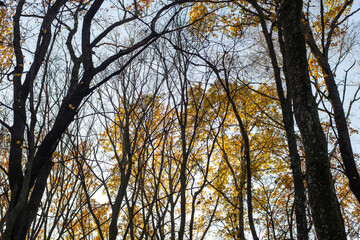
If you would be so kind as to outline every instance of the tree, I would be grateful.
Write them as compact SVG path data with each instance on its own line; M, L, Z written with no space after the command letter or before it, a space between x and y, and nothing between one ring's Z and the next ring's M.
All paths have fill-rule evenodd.
M303 182L301 162L297 147L297 141L294 126L292 107L292 93L289 81L290 81L289 76L286 70L284 71L286 86L286 95L284 90L281 76L281 72L272 38L272 28L269 33L266 22L266 18L264 12L257 2L258 1L249 1L257 11L261 27L266 41L269 54L274 73L275 82L280 103L281 104L284 126L288 143L289 154L291 161L291 166L295 191L294 201L297 227L297 234L299 239L308 239L308 233L306 215L306 201L305 190ZM281 50L284 56L284 43L282 39L281 29L278 33ZM277 28L281 28L280 24Z
M327 143L320 123L314 98L311 92L311 90L306 53L305 38L302 28L301 17L303 2L301 1L283 1L282 8L280 14L280 19L283 31L286 68L289 76L290 85L293 95L294 113L302 138L305 150L307 177L307 183L309 191L309 200L313 216L316 232L319 239L346 239L346 235L340 210L332 180L330 169L330 164L328 156Z
M311 51L320 67L327 87L328 96L334 112L334 119L336 124L338 140L342 160L344 164L345 173L348 179L350 188L357 199L360 203L360 178L354 158L348 125L344 110L343 105L336 83L334 75L329 62L329 52L337 40L334 38L340 38L344 35L341 24L349 17L346 15L353 2L354 1L348 1L336 3L329 1L325 3L321 2L320 11L320 24L319 31L321 32L320 43L316 42L314 34L310 25L308 16L304 20L304 29L306 36L306 41L309 46ZM328 9L325 13L324 6L326 4Z
M207 26L212 24L217 26L215 18L220 22L224 22L225 26L220 29L233 38L239 38L243 37L246 25L253 24L260 24L267 45L268 57L274 72L274 78L281 107L283 116L283 121L287 139L295 190L295 209L298 234L299 239L308 239L308 233L306 215L306 199L303 181L300 157L298 153L296 136L294 128L294 123L292 109L292 94L289 85L289 80L286 71L284 72L286 84L283 84L281 69L279 65L278 54L275 49L275 45L273 41L273 28L280 27L278 22L275 22L273 10L274 5L278 8L277 4L271 5L265 3L264 6L260 6L258 1L240 1L233 5L227 4L224 6L231 9L230 14L224 15L220 17L208 16L209 12L203 8L195 8L192 13L193 21L197 21L204 18ZM269 31L266 21L270 21L271 23ZM256 12L253 12L248 5L252 5ZM201 28L196 28L196 32L202 31ZM237 9L241 12L237 14L234 9ZM278 31L281 40L281 31ZM283 85L287 86L286 92ZM216 28L210 28L215 32ZM284 46L279 47L283 49Z
M121 73L133 59L149 45L163 34L170 31L169 24L182 8L170 12L173 7L183 3L178 1L161 6L148 15L145 10L148 2L138 2L128 5L105 6L103 0L85 1L73 1L59 0L50 3L46 1L35 3L40 8L30 8L29 13L25 12L26 0L21 0L16 4L13 22L13 42L15 57L12 79L13 87L13 112L12 124L3 123L11 135L8 176L11 190L11 197L6 218L6 229L2 239L25 239L32 222L35 218L45 189L47 180L53 166L52 156L62 136L68 127L73 121L83 102L93 91L113 77ZM71 73L67 75L68 79L57 84L64 84L61 88L66 90L65 97L56 100L61 103L53 118L49 131L43 133L38 143L34 136L39 124L37 114L42 103L41 98L45 94L42 90L45 83L48 79L46 73L49 69L49 59L53 52L56 41L60 40L60 30L67 31L68 35L63 40L66 44L66 50L71 62ZM94 63L94 57L102 51L102 47L106 42L106 38L131 22L141 22L143 28L147 31L146 35L132 43L117 47L113 53L106 54L100 62ZM29 52L34 54L24 53L24 33L26 24L38 26L35 30L33 38L29 38L27 42L33 44L34 50ZM97 79L98 74L105 70L109 70L113 63L130 53L135 53L132 57L125 61L120 69L114 70L101 80ZM101 15L115 7L121 14L120 19L100 19ZM97 27L95 20L102 21L106 27L102 29ZM169 23L161 26L157 23L161 20ZM79 42L75 39L79 34L81 38ZM41 72L46 77L40 78ZM40 20L40 24L34 23ZM150 20L147 16L152 16Z

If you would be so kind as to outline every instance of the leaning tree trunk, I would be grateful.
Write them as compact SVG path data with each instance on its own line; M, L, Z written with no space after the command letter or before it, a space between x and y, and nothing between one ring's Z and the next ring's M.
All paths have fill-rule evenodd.
M343 161L345 173L348 179L350 188L359 203L360 203L360 177L355 161L350 138L347 121L344 111L343 105L340 96L334 77L332 70L328 61L328 54L329 48L325 48L322 53L317 45L313 35L308 21L305 19L303 20L306 36L306 41L309 46L312 53L316 58L322 70L324 77L325 82L328 90L328 97L333 108L334 114L334 119L336 124L336 128L338 133L338 141L341 157Z
M326 139L318 115L316 103L312 94L308 69L308 64L306 54L306 48L304 34L301 29L301 16L303 0L284 0L282 3L280 14L285 46L285 54L286 66L289 77L290 85L293 96L294 112L297 124L299 128L305 150L307 174L307 180L310 205L314 222L315 229L318 239L346 239L346 235L340 210L332 180Z

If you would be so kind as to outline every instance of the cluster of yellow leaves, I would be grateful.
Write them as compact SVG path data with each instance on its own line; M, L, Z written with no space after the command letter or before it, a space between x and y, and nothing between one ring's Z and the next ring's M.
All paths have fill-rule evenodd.
M310 74L316 78L317 79L323 78L322 77L322 72L321 68L316 60L317 59L311 58L310 57L309 62L308 60Z
M146 11L146 10L150 8L151 5L154 0L135 0L137 1L133 1L130 5L129 3L126 7L127 10L136 12L136 14L140 14L140 15Z
M190 16L190 24L191 22L192 26L190 29L191 33L195 35L200 35L201 38L205 38L205 34L212 33L215 37L216 35L212 32L214 32L213 28L214 29L217 17L212 11L208 5L202 2L197 2L199 3L195 3L192 9L189 14Z
M325 0L324 3L323 24L322 19L321 13L317 14L312 26L314 30L314 34L316 39L321 39L322 34L323 30L325 34L333 27L331 24L332 22L344 6L345 2L344 0ZM346 25L342 24L336 26L333 33L331 46L337 46L343 41L343 37L347 30ZM347 7L341 18L337 22L341 21L343 17L349 14L351 9L350 7Z
M318 90L325 91L327 90L327 87L325 81L325 77L327 76L323 71L316 59L312 58L311 57L308 61L309 71L310 74L313 79Z
M226 119L222 132L217 141L216 150L211 162L209 180L212 184L213 189L208 189L213 197L205 199L202 205L201 211L206 212L213 211L214 203L215 199L219 198L219 205L215 215L224 225L224 228L220 228L218 234L225 239L232 239L233 236L238 236L239 218L245 216L246 169L246 164L244 156L244 144L237 121L231 110L230 110ZM254 91L244 86L241 87L234 83L230 86L232 92L236 92L234 99L238 107L239 112L249 135L252 163L251 167L252 173L255 179L259 179L267 174L275 174L280 176L284 176L284 180L279 181L280 188L289 187L291 184L291 178L287 177L288 172L284 173L284 169L290 169L288 163L282 160L280 156L286 155L286 145L281 131L269 117L277 121L281 122L278 102L273 99L267 97L265 95L274 96L276 91L273 86L263 84ZM209 111L209 117L215 116L220 117L222 113L226 112L226 94L221 90L221 86L217 81L206 93L208 102L204 103L206 111ZM261 199L258 195L266 196L266 189L259 188L255 197ZM207 215L200 215L198 220L206 223ZM264 210L259 204L259 213L263 214ZM283 194L284 199L288 200L288 195ZM243 209L243 216L240 216L240 209ZM245 228L248 228L245 222Z
M191 26L190 30L193 35L198 35L202 38L204 38L205 34L212 34L212 36L216 37L218 33L224 34L228 37L234 38L242 36L245 30L250 26L257 26L259 21L257 16L249 13L250 4L247 2L249 1L239 0L237 1L224 3L220 1L218 2L205 3L203 2L194 4L189 14ZM274 7L272 4L268 4L267 1L258 1L260 5L263 4L267 11L270 14ZM268 18L275 18L275 14L271 14Z
M13 53L12 42L12 26L11 17L12 13L10 9L11 8L8 8L0 7L0 72L2 72L6 71L6 69L10 67Z

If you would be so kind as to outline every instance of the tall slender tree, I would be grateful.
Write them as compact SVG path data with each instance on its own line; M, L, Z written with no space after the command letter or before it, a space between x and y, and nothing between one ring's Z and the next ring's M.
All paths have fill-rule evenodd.
M289 78L293 101L295 118L300 131L305 150L307 182L309 196L309 200L317 236L320 239L346 239L346 235L342 218L332 179L326 139L320 122L314 97L312 95L308 69L308 63L306 53L305 33L302 29L301 17L303 5L303 0L286 0L282 2L280 13L280 20L282 28L284 40L284 57Z

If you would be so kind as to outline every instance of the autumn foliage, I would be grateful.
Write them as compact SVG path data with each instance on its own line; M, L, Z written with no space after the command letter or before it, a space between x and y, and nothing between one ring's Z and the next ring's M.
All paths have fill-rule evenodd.
M360 239L360 191L357 112L359 96L358 32L352 27L357 24L358 6L349 0L304 1L300 0L172 1L152 0L126 1L74 0L32 1L21 0L5 3L0 10L0 238L8 240L43 239L240 239L321 239Z

